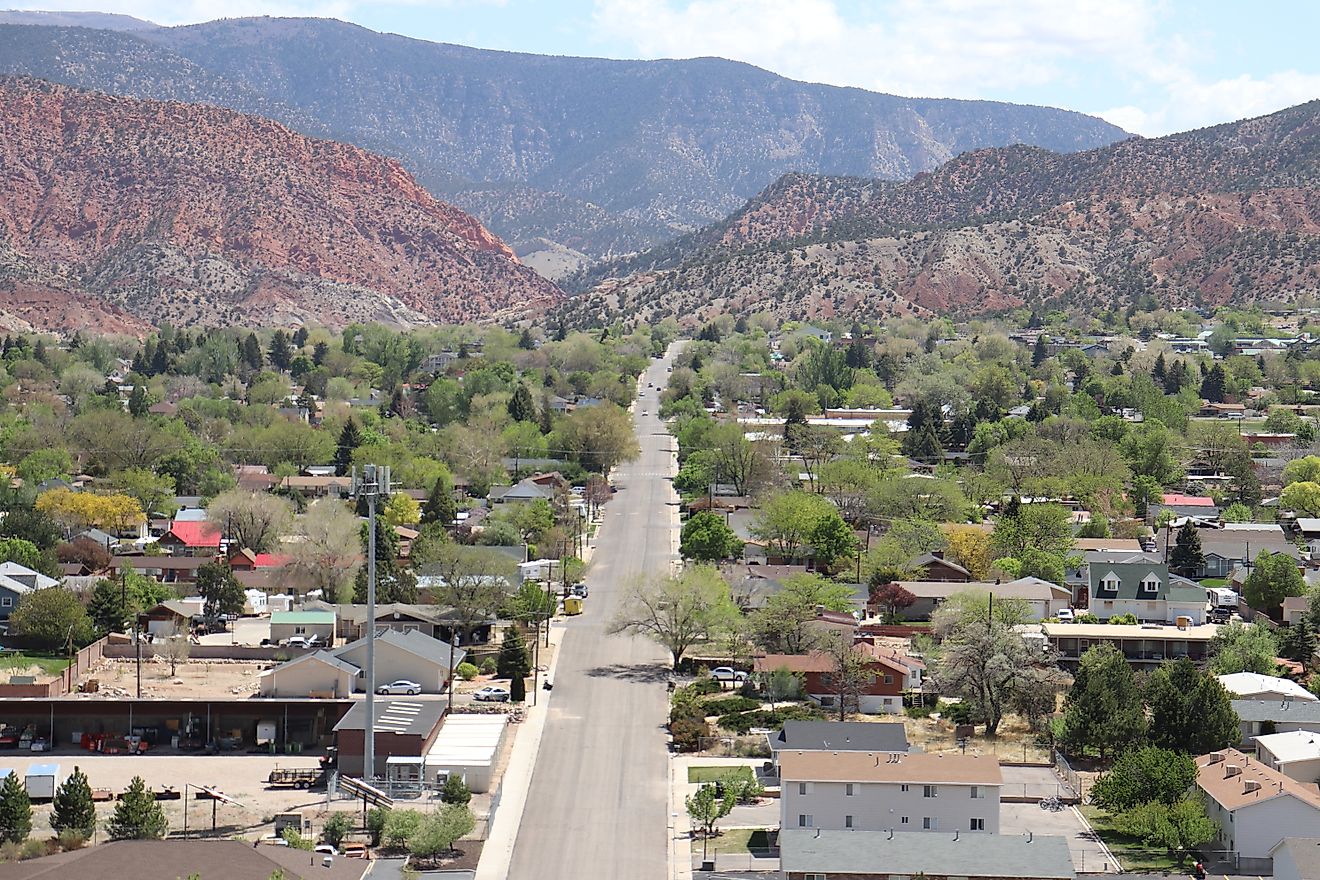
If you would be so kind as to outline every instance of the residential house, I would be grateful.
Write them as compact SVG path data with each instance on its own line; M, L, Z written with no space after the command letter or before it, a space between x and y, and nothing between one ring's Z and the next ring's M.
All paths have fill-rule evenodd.
M212 556L144 556L115 556L111 562L111 569L117 575L121 569L129 569L142 576L156 579L164 583L190 585L196 582L198 569L214 560Z
M349 495L351 484L351 476L321 475L317 476L307 475L291 475L283 478L279 484L282 489L297 493L308 499L325 498L345 498Z
M1317 696L1295 681L1279 677L1246 672L1217 676L1218 680L1233 699L1274 701L1293 700L1308 702L1318 701Z
M270 473L266 465L243 464L232 466L238 488L251 492L267 492L279 485L280 478Z
M941 834L898 831L872 831L784 829L779 835L781 877L787 880L819 880L839 878L863 879L924 877L935 880L1072 880L1076 877L1067 838L1035 834L962 836L961 829Z
M1041 626L1042 632L1050 644L1059 654L1064 665L1073 666L1084 652L1095 644L1111 644L1123 653L1128 662L1141 668L1147 664L1159 664L1165 660L1186 657L1199 664L1207 660L1210 643L1219 628L1209 624L1182 627L1156 624L1126 625L1045 622Z
M1312 547L1316 547L1319 540L1320 542L1320 518L1306 517L1299 517L1293 522L1299 536Z
M1238 873L1254 873L1268 870L1272 851L1283 838L1311 835L1320 824L1320 792L1315 785L1304 784L1235 749L1228 749L1197 757L1197 785L1206 803L1207 813L1220 830L1211 848L1229 851L1238 856Z
M1292 543L1279 525L1270 523L1247 523L1197 528L1205 563L1189 576L1196 578L1228 578L1240 567L1252 564L1261 552L1284 553L1295 559L1300 557L1299 547ZM1172 552L1172 546L1166 547L1171 541L1176 546L1177 532L1171 529L1161 530L1157 540L1160 553Z
M383 778L386 774L387 763L391 757L420 758L429 752L438 735L447 710L445 702L440 700L381 699L374 701L374 776ZM335 726L338 768L343 774L362 777L365 763L365 731L367 714L365 701L357 701Z
M1299 730L1320 734L1320 702L1314 701L1276 700L1255 700L1233 699L1232 705L1240 720L1241 742L1249 746L1253 743L1255 737L1271 733Z
M12 561L0 564L0 629L7 629L8 619L23 596L35 590L57 586L59 581Z
M256 847L240 839L170 839L166 840L122 840L58 853L31 860L10 862L0 865L0 880L53 880L57 878L133 878L137 880L177 880L182 877L223 878L227 880L267 880L274 875L289 880L360 880L375 863L366 859L326 858L291 847Z
M1167 511L1177 518L1191 517L1209 522L1218 518L1221 513L1211 497L1203 496L1196 496L1178 493L1167 493L1162 496L1161 503L1149 505L1147 518L1152 522L1158 521L1160 513Z
M1075 538L1074 543L1074 549L1084 553L1093 551L1137 554L1142 552L1141 542L1136 539L1094 538Z
M1309 784L1320 782L1320 734L1311 731L1296 730L1285 732L1260 735L1255 738L1256 758L1273 769L1296 781Z
M867 658L867 667L872 673L870 682L862 688L858 699L859 711L869 714L896 714L903 710L903 693L921 689L924 666L893 649L877 647L867 642L859 642L853 649ZM765 675L784 669L803 675L804 691L808 697L823 707L837 706L838 691L832 682L834 662L827 653L818 651L800 655L778 654L763 655L754 659L754 672Z
M367 641L363 638L329 651L318 651L263 672L260 689L264 696L339 697L365 688L365 676ZM467 653L460 648L452 651L449 645L416 632L388 630L377 635L375 642L375 678L377 686L402 678L417 682L426 694L442 694L448 685L450 670L463 662Z
M230 568L235 572L241 572L283 568L292 562L292 557L286 554L264 553L256 553L249 549L243 548L232 551L227 558Z
M998 834L1000 819L1000 791L1003 781L998 760L992 756L952 754L841 751L788 751L779 753L781 792L780 814L782 830L803 829L870 831L952 831Z
M943 551L935 551L921 555L910 561L909 567L921 575L913 580L932 582L951 582L968 583L974 580L970 571L954 561L946 559Z
M1276 880L1313 880L1320 877L1320 839L1295 837L1282 839L1271 851L1273 876Z
M1212 402L1203 400L1198 414L1202 417L1240 419L1245 417L1245 407L1242 403Z
M865 722L810 720L786 720L779 731L766 734L777 776L779 753L787 751L822 751L829 752L856 751L872 753L907 753L911 749L903 722Z
M1188 622L1195 626L1205 622L1208 604L1205 589L1190 580L1169 574L1167 566L1161 562L1106 562L1101 564L1090 564L1088 574L1089 583L1088 610L1102 620L1128 614L1143 622L1166 623Z
M1026 577L1002 583L941 581L900 581L898 585L916 597L916 602L907 608L899 610L900 617L907 620L928 620L937 608L956 593L973 592L992 595L995 599L1010 598L1021 600L1027 605L1032 619L1037 621L1054 616L1061 610L1069 607L1072 595L1068 588L1034 577ZM875 614L882 610L877 607L867 607L870 613Z
M336 627L336 616L333 611L323 610L274 611L270 616L270 640L278 645L295 636L309 639L314 638L322 645L333 645Z
M434 375L444 373L455 362L460 359L458 353L453 351L444 351L426 356L420 367L420 371Z
M721 567L721 572L731 588L731 593L735 603L744 611L753 611L764 607L769 599L783 590L785 582L792 577L812 573L806 566L796 565L728 564ZM869 588L865 585L852 585L854 590L854 604L860 610L865 608Z
M213 557L220 553L222 534L218 527L206 521L188 521L176 519L165 534L158 540L158 545L174 556L197 557Z
M138 626L149 635L174 635L190 632L191 621L194 614L201 613L197 605L178 600L168 600L140 613L138 617Z

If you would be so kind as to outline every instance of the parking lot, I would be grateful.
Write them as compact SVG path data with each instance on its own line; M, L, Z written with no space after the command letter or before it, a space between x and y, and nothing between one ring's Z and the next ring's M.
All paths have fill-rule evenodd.
M1002 803L1000 813L1000 833L1004 835L1030 833L1040 835L1063 837L1067 840L1075 871L1090 873L1115 873L1117 868L1114 860L1094 836L1081 814L1074 808L1070 807L1054 812L1044 810L1036 803Z
M1001 765L1003 784L1001 791L1001 798L1027 798L1038 799L1050 797L1069 797L1075 795L1051 767L1011 765Z

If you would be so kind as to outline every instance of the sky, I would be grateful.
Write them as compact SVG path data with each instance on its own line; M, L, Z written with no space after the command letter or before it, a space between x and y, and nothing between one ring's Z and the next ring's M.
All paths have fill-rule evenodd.
M340 18L374 29L428 40L531 53L652 59L716 56L748 62L791 78L911 96L973 98L1062 107L1097 115L1133 133L1156 136L1270 112L1320 97L1320 56L1312 42L1320 30L1320 4L1310 0L936 0L397 0L383 3L354 0L52 0L34 8L118 12L169 25L248 15L307 15Z

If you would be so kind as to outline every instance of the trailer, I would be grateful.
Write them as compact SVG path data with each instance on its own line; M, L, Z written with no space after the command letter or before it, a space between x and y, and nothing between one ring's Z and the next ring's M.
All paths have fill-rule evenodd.
M34 764L29 767L25 779L25 787L30 800L53 800L59 781L59 775L60 769L58 764Z
M312 768L276 768L270 772L267 782L270 787L289 787L304 789L325 784L325 770L322 766Z

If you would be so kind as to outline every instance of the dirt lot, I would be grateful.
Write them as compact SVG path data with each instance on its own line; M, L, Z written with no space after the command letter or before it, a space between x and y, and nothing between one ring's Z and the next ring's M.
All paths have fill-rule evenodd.
M244 661L215 660L182 662L177 665L175 675L171 676L169 662L156 658L142 663L142 697L162 698L250 697L259 689L260 675L270 664ZM136 696L136 660L104 659L92 669L85 679L97 679L100 695L107 697ZM96 695L88 694L88 699L95 699Z

